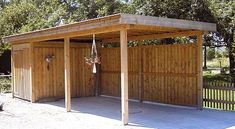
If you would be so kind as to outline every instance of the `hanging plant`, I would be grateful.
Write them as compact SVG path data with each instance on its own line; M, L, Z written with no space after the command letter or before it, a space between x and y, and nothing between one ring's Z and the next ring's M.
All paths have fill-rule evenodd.
M91 52L90 56L86 57L85 58L85 62L89 65L93 65L93 69L92 72L95 73L96 73L96 62L98 64L102 63L100 61L100 57L98 57L96 46L95 38L95 34L93 34L93 40L92 45Z

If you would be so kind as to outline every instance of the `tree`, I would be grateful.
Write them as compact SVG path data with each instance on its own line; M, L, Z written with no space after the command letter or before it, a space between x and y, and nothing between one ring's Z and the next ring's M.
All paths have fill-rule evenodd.
M211 60L215 58L215 53L216 55L215 48L209 48L207 51L207 58L206 56L207 60Z
M223 42L226 46L228 48L228 52L230 67L230 73L232 77L232 82L235 82L235 43L234 39L235 35L234 31L235 29L235 1L231 0L222 1L218 0L210 0L210 9L212 10L213 14L216 18L217 24L217 28L218 32L216 34L216 38L213 38L218 42Z
M5 36L13 34L18 33L21 28L26 24L27 24L27 19L28 15L30 15L32 7L33 7L30 3L26 2L23 2L19 4L13 3L9 3L9 5L4 8L0 13L0 18L1 16L0 23L0 38L2 39L3 36ZM1 43L2 43L1 39L0 42Z
M29 31L56 26L63 22L66 23L70 23L83 20L122 12L125 13L148 15L163 17L192 20L217 23L218 31L217 33L210 33L209 36L205 36L204 46L213 46L215 47L224 45L228 48L230 63L230 73L235 76L235 45L234 40L235 12L235 4L234 0L187 0L116 0L0 0L0 38L7 35ZM189 39L195 40L195 38L191 37L189 38L167 39L160 41L156 40L146 41L140 44L149 44L170 43L190 41ZM134 46L140 43L132 42L129 44ZM1 45L5 50L10 45Z

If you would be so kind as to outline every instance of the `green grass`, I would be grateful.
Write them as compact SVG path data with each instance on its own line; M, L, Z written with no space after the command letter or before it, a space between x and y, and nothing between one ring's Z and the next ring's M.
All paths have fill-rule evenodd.
M230 82L231 80L231 76L228 74L214 74L206 71L204 72L203 73L203 79L206 81L210 81L225 82Z
M229 62L228 58L215 58L215 59L208 61L207 59L207 66L213 68L220 68L220 64L222 68L223 67L229 67Z

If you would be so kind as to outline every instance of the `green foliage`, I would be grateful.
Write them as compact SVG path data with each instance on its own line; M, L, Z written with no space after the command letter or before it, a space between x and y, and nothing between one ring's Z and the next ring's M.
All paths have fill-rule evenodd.
M216 58L222 58L223 56L221 51L217 51L215 52Z
M0 94L2 92L6 93L7 92L11 92L11 77L1 77L0 75Z
M210 82L217 80L215 81L219 82L230 82L231 80L231 76L228 74L213 74L209 72L204 72L203 76L203 80Z
M51 27L60 25L62 23L71 23L82 20L87 19L118 13L125 13L156 16L201 21L212 22L216 22L218 26L218 33L214 33L209 36L204 37L206 46L215 46L222 43L221 42L224 38L223 44L229 44L228 39L229 35L233 32L235 24L234 10L235 6L235 2L232 0L227 0L223 2L219 0L152 0L85 0L0 0L0 39L4 36L19 33ZM190 37L188 38L179 38L159 40L147 40L143 42L129 42L130 46L144 45L161 44L184 43L191 42L195 41L195 37ZM6 49L9 49L10 45L1 45L0 52ZM227 51L229 52L231 51L235 53L235 49Z
M42 0L44 1L35 0L35 1L31 3L32 7L31 10L30 15L27 16L27 24L23 25L19 31L20 32L25 32L39 29L52 27L57 25L60 19L65 13L62 6L58 1L59 0Z
M215 58L215 48L207 48L207 55L206 53L207 57L206 55L207 60L211 61L211 60Z
M235 1L231 0L224 1L222 2L219 0L209 0L209 7L215 17L218 24L217 23L218 32L219 32L221 36L225 36L228 33L232 33L232 29L233 31L235 28Z
M9 35L12 34L18 33L21 28L27 23L27 17L29 16L33 6L29 3L25 2L23 2L19 4L12 3L14 4L9 4L0 14L1 18L0 21L0 35L3 36Z

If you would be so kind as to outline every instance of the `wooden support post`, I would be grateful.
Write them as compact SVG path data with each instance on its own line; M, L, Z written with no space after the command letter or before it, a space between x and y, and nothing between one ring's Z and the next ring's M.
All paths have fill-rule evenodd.
M127 30L125 29L126 30L121 30L120 33L120 47L121 51L120 49L121 59L121 103L122 105L121 104L122 110L121 108L122 114L122 121L124 125L127 125L128 123L128 53L127 34Z
M29 81L30 85L30 100L31 102L35 102L34 86L33 88L34 84L33 86L33 80L34 76L33 78L34 75L33 70L34 72L33 68L34 64L33 63L33 57L34 53L33 48L33 43L30 43L29 48L29 56L30 60L29 58L30 70L30 78L29 76L30 80L30 83Z
M203 93L203 71L202 67L203 69L202 62L203 62L202 57L202 41L203 43L202 34L204 33L200 32L202 33L198 33L197 36L197 74L198 72L197 77L197 85L198 101L198 109L201 110L202 110L203 106L203 95L202 97Z
M68 38L64 38L64 64L65 62L64 66L65 82L65 105L67 112L70 112L71 110L71 99L70 84L71 84L70 81L70 39Z
M11 79L12 91L12 98L14 98L14 94L15 82L15 70L14 57L14 50L12 45L11 50L11 67L12 75Z

